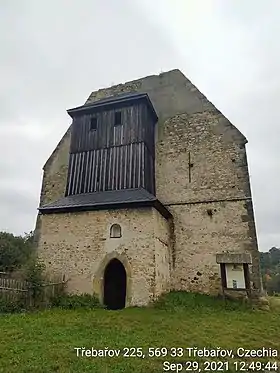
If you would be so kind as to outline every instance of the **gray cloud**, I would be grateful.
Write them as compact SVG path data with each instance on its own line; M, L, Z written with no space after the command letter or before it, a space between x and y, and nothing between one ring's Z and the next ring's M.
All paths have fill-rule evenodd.
M34 228L41 183L42 167L70 123L66 110L84 103L91 91L103 87L179 67L197 86L249 139L248 154L260 249L266 250L275 245L280 245L280 232L277 226L280 216L277 207L280 203L280 198L276 192L280 189L280 179L277 164L280 154L278 143L280 132L277 107L280 87L280 77L278 73L280 53L277 47L279 30L280 6L278 1L232 1L177 0L173 2L166 0L135 0L133 4L128 0L80 0L64 0L44 2L30 0L26 2L0 2L0 42L1 46L0 67L0 202L0 228L19 234Z
M67 1L52 1L45 3L32 0L18 4L11 2L1 2L0 23L1 64L0 109L0 199L1 203L0 222L0 229L12 231L18 234L33 229L35 221L41 185L42 167L70 123L66 110L70 108L84 103L91 91L102 87L176 67L176 50L162 36L155 26L137 14L128 1L109 1L105 3L99 0Z
M182 70L198 87L245 135L249 141L247 147L250 176L255 209L256 220L260 250L267 250L272 246L279 246L280 238L279 223L280 213L277 207L280 202L280 198L277 192L280 187L280 182L278 160L280 156L278 141L280 134L280 127L278 123L278 99L280 95L280 77L278 72L280 59L277 36L280 30L280 4L277 0L261 1L254 1L230 0L225 2L220 0L206 2L202 0L192 1L177 0L175 8L168 0L162 0L157 22L160 27L164 28L185 58L185 64ZM153 1L154 11L159 5L159 1ZM148 0L142 0L148 8Z

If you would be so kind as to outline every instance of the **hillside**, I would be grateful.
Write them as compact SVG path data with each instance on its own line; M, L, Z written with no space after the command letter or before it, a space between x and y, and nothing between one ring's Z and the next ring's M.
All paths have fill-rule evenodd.
M260 262L261 270L263 278L264 286L270 295L276 292L276 293L280 293L280 248L273 247L267 252L260 252Z
M163 365L164 361L181 363L189 359L186 353L181 357L171 357L169 351L168 356L164 357L165 349L161 350L162 357L148 357L148 349L158 347L173 348L188 347L233 349L235 354L237 348L258 349L263 347L280 350L280 312L276 310L270 313L250 310L236 303L230 303L225 307L223 301L217 300L207 296L175 293L168 296L159 308L133 308L120 311L106 311L101 309L91 310L62 310L58 309L35 313L0 316L1 330L0 359L0 373L72 373L76 372L83 373L90 372L105 373L158 373L163 372ZM92 349L122 349L121 356L125 347L143 348L142 352L146 354L145 358L130 357L102 358L76 356L78 352L73 348L80 348ZM227 359L229 363L229 372L237 372L232 363L236 361L236 357ZM278 358L267 358L263 361L280 360L279 355ZM208 359L198 358L194 360L202 363ZM249 361L247 357L244 361ZM222 359L213 359L217 361Z

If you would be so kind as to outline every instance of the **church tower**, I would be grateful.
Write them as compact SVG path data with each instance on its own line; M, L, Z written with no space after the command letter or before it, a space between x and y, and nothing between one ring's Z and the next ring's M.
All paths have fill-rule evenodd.
M221 293L260 294L262 290L259 263L259 256L246 152L247 138L178 70L173 70L156 76L150 76L92 92L84 105L68 111L72 124L44 166L44 172L36 231L39 257L46 263L47 271L66 277L68 292L96 294L102 303L111 308L148 304L164 292L174 289L217 295Z
M66 190L66 196L84 193L100 192L142 188L155 196L155 178L154 173L155 155L154 130L157 116L147 94L131 94L109 99L101 100L95 103L76 108L68 111L73 120L71 138L68 178Z

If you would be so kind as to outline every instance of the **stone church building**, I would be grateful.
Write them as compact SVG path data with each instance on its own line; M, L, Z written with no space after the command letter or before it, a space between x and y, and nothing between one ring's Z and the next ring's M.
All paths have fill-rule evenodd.
M39 257L45 262L48 272L66 277L68 292L96 294L102 303L113 309L136 305L146 305L163 293L172 290L182 290L215 294L232 289L259 292L261 288L258 251L245 145L248 141L201 92L177 69L155 76L151 76L92 92L85 104L67 111L73 122L45 164L36 232Z

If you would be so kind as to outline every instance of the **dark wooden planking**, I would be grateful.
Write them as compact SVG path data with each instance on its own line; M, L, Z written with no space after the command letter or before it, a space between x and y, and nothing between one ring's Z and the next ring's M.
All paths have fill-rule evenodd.
M129 146L128 159L128 166L127 164L128 170L128 188L131 188L132 182L132 176L133 164L133 160L132 156L133 152L133 145L132 142Z
M127 145L117 146L110 148L98 149L87 152L71 154L70 156L68 182L67 194L83 193L108 190L115 190L127 188L134 188L143 187L150 191L154 191L154 160L148 148L144 142L132 143Z
M91 177L90 192L93 192L94 190L95 177L95 173L96 167L95 166L96 152L91 152L92 167L91 170Z
M96 176L94 192L99 191L100 189L100 176L101 160L101 152L99 148L96 153L97 153L96 166Z
M71 154L69 155L68 168L68 172L66 185L66 189L65 194L66 196L70 194L71 194L70 191L71 182L72 174L73 170L72 172L73 164L73 155Z
M105 189L103 190L109 190L109 175L110 159L110 150L112 149L108 148L110 149L106 149L106 157L105 174L104 187Z
M107 162L107 158L108 160L107 155L108 149L106 148L104 149L103 150L103 167L102 184L102 190L107 190L106 187L106 176Z
M147 147L145 147L144 154L144 159L145 175L145 190L146 188L149 192L149 165L150 165L149 163Z
M115 190L115 166L116 160L115 151L115 147L112 147L112 151L111 168L111 189L114 190Z
M154 147L155 127L151 117L149 115L148 108L144 105L142 105L141 110L141 115L143 119L144 136L144 141L146 144L151 154L154 156Z
M68 174L66 191L66 195L80 193L85 193L97 191L143 187L153 193L155 190L155 180L154 167L155 149L154 138L155 134L153 120L146 105L143 103L141 104L126 106L120 109L112 109L82 116L73 120L71 131L71 141ZM122 125L114 126L115 111L121 111L122 115ZM90 128L90 122L93 114L97 117L97 129L93 131Z
M98 168L97 187L96 191L101 191L102 187L102 170L103 166L102 161L102 155L103 157L102 150L104 149L99 149L98 151L99 155Z
M152 193L153 191L153 183L154 165L154 161L150 154L149 150L146 146L145 149L145 187L148 191Z
M81 166L80 184L80 193L83 193L84 192L85 180L85 175L86 161L85 163L86 159L86 152L84 152L83 154L82 152L81 163L82 163Z
M137 188L138 186L138 154L138 143L136 143L135 142L133 151L134 159L134 163L133 174L134 188Z
M122 156L122 152L123 146L120 146L118 149L118 176L117 187L118 189L122 189L122 161L123 163Z
M108 190L112 190L112 168L113 152L113 148L109 148L108 151L108 159L109 157L108 166Z
M72 176L73 174L71 181L71 194L75 194L76 192L75 188L76 184L77 173L78 167L77 162L78 164L78 156L73 154L72 157L73 155L73 169Z
M73 179L73 191L72 189L73 194L77 194L78 193L77 186L78 185L77 181L79 178L79 152L75 157L75 165Z
M88 190L89 181L90 173L90 169L89 162L90 154L91 153L87 152L85 154L85 167L84 184L84 192L85 194Z
M72 160L72 168L70 169L68 169L68 173L72 172L71 173L69 177L69 194L74 194L75 192L74 188L76 175L76 166L77 158L75 154L70 154L70 156Z
M125 165L124 170L125 174L124 175L124 179L125 187L128 188L129 182L129 158L130 146L132 145L125 145Z
M72 125L71 148L71 153L80 152L112 146L128 144L132 142L139 142L144 141L151 151L151 153L154 146L154 124L151 117L149 116L147 107L143 104L139 104L123 108L120 110L114 109L90 115L85 115L74 119ZM122 125L118 126L114 126L115 111L121 111L122 115ZM93 131L90 130L90 120L93 115L97 117L97 130Z

